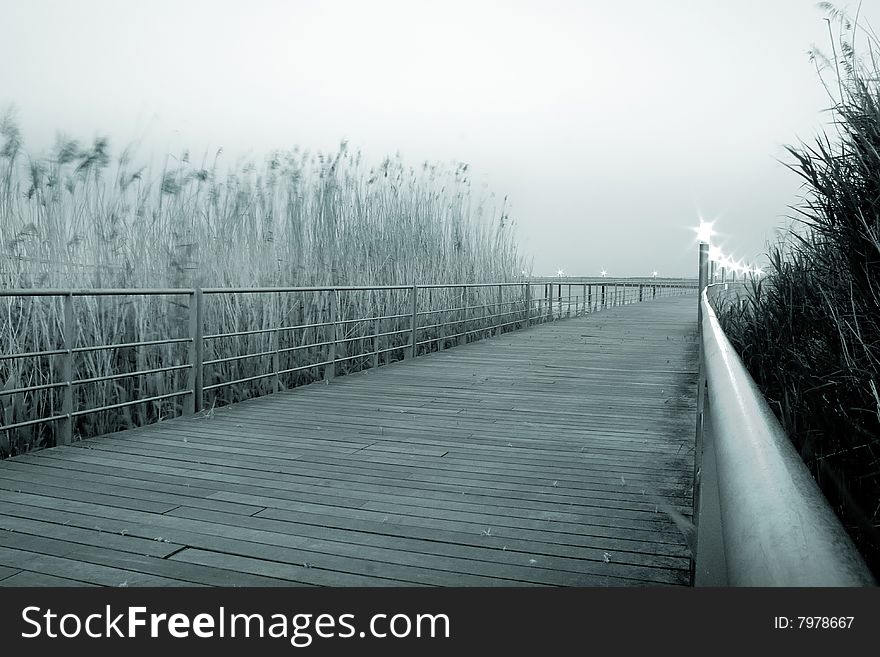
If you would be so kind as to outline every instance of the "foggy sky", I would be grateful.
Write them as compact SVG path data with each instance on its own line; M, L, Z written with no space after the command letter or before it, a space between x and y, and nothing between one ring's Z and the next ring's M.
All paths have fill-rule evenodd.
M0 0L0 20L5 26L0 44L0 108L16 105L28 151L48 149L58 131L83 139L109 135L116 154L126 143L141 140L140 154L224 149L226 161L299 145L310 150L333 150L344 137L371 162L399 152L407 163L456 160L469 163L477 186L485 183L499 198L508 195L522 250L534 257L534 272L594 275L604 268L612 275L694 275L696 254L692 230L699 216L715 221L724 250L753 261L798 200L800 181L776 160L792 161L781 147L812 137L831 117L822 111L831 104L806 53L814 44L829 52L828 27L814 2L803 0L569 2L269 1ZM862 7L862 14L876 27L880 21L877 9Z

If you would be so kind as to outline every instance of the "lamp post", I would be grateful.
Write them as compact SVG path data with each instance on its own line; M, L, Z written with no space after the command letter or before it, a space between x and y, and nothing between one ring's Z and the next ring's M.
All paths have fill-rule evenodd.
M701 219L698 228L696 229L699 246L698 303L698 325L702 327L702 312L701 303L702 295L708 283L709 252L711 239L713 232L713 222L706 222Z

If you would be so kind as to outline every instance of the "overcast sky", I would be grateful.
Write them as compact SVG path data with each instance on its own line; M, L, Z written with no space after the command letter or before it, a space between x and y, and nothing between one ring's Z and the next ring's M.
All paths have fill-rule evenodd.
M830 117L821 111L830 104L806 52L814 44L828 51L826 15L810 0L481 1L141 0L0 0L0 109L15 103L30 151L48 148L58 131L85 139L107 134L116 148L141 138L141 153L224 148L229 158L297 145L313 150L333 150L343 137L374 161L399 151L406 162L459 160L470 164L475 179L499 196L509 195L523 252L534 256L535 272L595 275L604 267L611 275L694 275L696 257L692 227L700 216L714 220L724 249L746 259L762 253L800 191L797 177L778 163L784 144L810 138ZM878 7L863 7L862 14L877 27ZM857 2L837 5L855 13Z

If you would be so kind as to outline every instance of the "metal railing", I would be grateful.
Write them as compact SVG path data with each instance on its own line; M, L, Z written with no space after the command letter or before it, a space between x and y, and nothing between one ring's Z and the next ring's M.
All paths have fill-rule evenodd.
M341 370L356 371L537 324L655 298L696 292L694 282L636 283L610 280L599 283L535 283L529 282L439 285L297 287L44 290L36 289L0 290L0 298L11 304L33 297L53 297L61 301L58 345L15 352L4 345L0 360L0 428L4 433L37 425L53 424L55 444L68 444L74 439L77 417L152 403L176 403L179 413L194 414L206 407L206 396L236 386L266 384L257 394L284 389L284 376L307 374L307 380L332 379ZM145 298L172 297L181 315L182 335L145 340L129 334L120 342L84 345L76 344L90 309L76 308L76 300L85 297ZM185 349L187 353L154 358L155 366L94 376L77 365L77 359L91 353L162 346ZM177 373L178 387L148 396L138 396L135 386L126 391L122 380ZM131 397L81 408L76 395L77 387L110 382L116 384L117 396ZM52 394L51 400L41 405L50 411L29 418L21 406L35 410L40 404L21 405L16 417L8 417L2 403L4 398ZM46 382L30 385L10 385L13 363L29 360ZM241 327L241 321L255 321L235 313L237 297L260 295L261 317L252 325ZM0 337L11 342L13 307L5 308L7 326L0 324ZM221 308L210 308L214 324L206 331L210 299L219 299ZM391 312L357 314L381 306ZM34 365L41 359L53 359L48 366ZM301 321L285 321L297 314ZM307 300L311 314L304 311Z
M701 353L699 380L695 480L695 513L697 528L694 583L699 586L858 586L875 584L872 575L846 532L723 331L708 296L727 289L729 284L708 285L702 275L699 305Z

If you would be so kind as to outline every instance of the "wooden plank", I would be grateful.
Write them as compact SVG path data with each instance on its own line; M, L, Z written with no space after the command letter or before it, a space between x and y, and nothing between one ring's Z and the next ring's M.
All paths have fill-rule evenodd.
M173 502L156 502L140 500L135 498L118 496L79 490L68 489L31 480L19 480L0 478L0 489L25 493L42 494L60 498L94 502L126 509L139 510L163 513L180 505Z
M251 543L258 551L264 549L267 544L278 544L287 546L292 544L291 537L282 535L275 538L274 534L262 532L255 533L237 526L225 528L224 535L241 536L249 540L261 542L262 545ZM213 517L208 517L208 521L203 523L195 523L191 526L198 526L200 531L215 532L223 529L217 521L227 517L222 514L219 514ZM106 531L119 531L120 526L125 527L130 534L134 535L139 529L122 521L114 526L110 520L101 519L101 527ZM148 536L154 536L158 531L165 535L174 535L175 541L180 542L181 539L175 528L172 532L172 527L167 526L163 529L158 529L152 526L148 530ZM74 518L72 511L95 506L78 503L61 503L64 508L66 516L64 517ZM309 536L313 537L317 536L312 532L306 530L310 529L299 525L294 533L298 537ZM174 525L173 520L164 516L159 516L157 522L166 525ZM317 537L326 536L326 530L321 526L314 530L318 532ZM132 519L135 521L141 521L151 514L139 514L139 517ZM479 527L475 526L472 532L473 536L480 536ZM431 546L435 546L439 536L429 536L432 540ZM602 548L598 553L594 553L593 558L602 558ZM509 539L501 532L499 537L510 543ZM374 526L391 527L389 525L374 523ZM105 509L109 512L114 512L119 515L119 513L111 509ZM337 532L337 536L343 536L343 541L345 535ZM510 545L511 550L515 549L515 545ZM52 501L50 499L47 504L52 505ZM614 559L619 559L616 552ZM360 527L363 529L368 529L371 527ZM218 547L213 545L211 547L215 549ZM602 547L609 549L607 545ZM236 525L242 524L237 521ZM222 547L228 549L227 545ZM290 527L288 524L284 527ZM252 522L260 522L256 520ZM493 540L497 537L493 536ZM293 542L299 542L299 540Z
M156 439L171 438L181 441L185 438L198 444L205 439L247 444L247 437L262 444L273 443L265 437L268 431L278 432L280 422L285 431L283 440L273 442L286 448L294 447L298 451L314 451L320 447L321 441L354 434L369 437L370 442L347 450L317 450L326 453L337 451L350 454L380 439L389 441L420 442L434 445L437 438L447 444L463 446L498 446L510 443L521 444L539 454L560 451L576 451L587 445L595 449L603 448L613 453L621 451L654 453L658 450L680 452L681 445L655 441L657 426L638 430L629 425L600 425L587 414L592 426L586 427L573 423L576 429L553 423L548 419L540 423L512 418L509 413L501 425L494 420L481 425L469 414L465 420L463 414L452 428L429 426L415 420L388 420L374 421L363 416L347 417L343 411L328 408L324 417L309 419L308 414L314 411L303 411L288 419L273 411L274 425L259 425L248 419L237 420L234 430L222 423L193 427L177 427L173 432L166 428ZM88 449L107 443L108 438L85 441L77 445ZM114 435L113 441L130 438L143 443L135 433ZM538 431L553 426L553 434L540 436ZM519 429L516 436L511 434L511 429ZM687 425L679 421L674 427ZM311 434L318 439L303 438Z
M396 486L325 479L280 477L276 475L247 477L219 474L229 470L217 468L215 472L197 473L197 476L224 482L225 490L212 496L217 499L240 500L262 505L273 499L293 500L343 506L360 507L369 501L388 501L432 508L451 509L478 509L489 513L500 512L513 512L524 517L540 517L544 514L559 511L559 498L552 496L535 499L490 496L480 489L466 490L424 489L407 486ZM594 491L588 499L570 498L563 509L574 514L593 499L602 499L606 493ZM95 465L79 463L78 468L82 473ZM645 496L636 494L633 498L644 504ZM182 476L188 474L186 470L178 469ZM627 494L616 494L624 499ZM653 511L659 511L655 502ZM120 469L114 464L115 471ZM135 470L132 476L138 476Z
M160 558L164 558L180 550L184 546L159 541L139 538L121 533L117 534L105 532L95 527L87 529L60 523L69 522L69 518L58 517L58 523L46 522L28 517L26 518L3 514L0 518L0 530L44 537L64 541L75 553L77 545L92 545L119 551Z
M0 546L0 565L31 571L52 576L105 586L187 586L187 582L181 580L145 574L118 568L83 562L70 558L63 558L31 551L10 548L5 546Z
M340 572L320 568L306 561L299 563L287 563L233 554L195 549L187 549L173 557L174 561L232 569L244 573L281 577L292 582L313 579L313 583L325 586L358 586L383 587L416 586L417 584L402 580ZM287 554L266 556L280 556L286 559L292 558Z
M41 587L46 586L51 587L55 586L62 587L94 587L98 585L88 582L50 575L42 573L30 571L18 571L16 574L0 581L0 586L5 587Z
M420 551L416 552L315 538L304 545L315 554L315 564L320 566L327 560L333 562L334 557L348 557L349 559L375 561L375 572L408 570L413 567L429 566L440 576L433 583L461 582L457 585L478 585L481 578L488 577L498 581L483 580L488 584L507 584L592 585L598 580L614 581L620 585L648 582L682 584L685 572L676 573L669 569L655 569L608 562L592 562L585 560L579 563L580 571L574 572L544 568L538 558L512 553L505 563L506 550L494 550L493 561L484 561L473 557L452 557ZM277 532L299 530L284 523L255 517L245 520L248 525L276 528Z
M234 514L250 515L259 511L261 507L255 507L232 503L219 503L215 500L202 498L197 495L179 495L142 488L145 483L114 477L99 478L78 472L75 477L67 476L57 476L50 473L34 472L8 472L4 469L0 474L0 488L46 494L51 492L83 500L99 500L103 503L110 503L127 508L136 508L161 512L182 504L222 511ZM153 501L159 506L148 506ZM147 507L142 506L141 502L149 503Z
M295 448L297 453L328 452L320 449L319 439L307 447L299 435L311 433L327 437L370 431L371 442L358 449L340 450L339 453L349 455L377 444L422 446L435 448L444 446L472 451L476 454L492 453L500 448L515 447L521 454L540 459L560 459L560 453L583 453L587 451L598 459L619 460L621 456L653 456L659 452L668 452L672 455L681 454L682 445L658 444L650 440L654 434L647 432L638 435L613 431L578 433L577 439L564 442L538 439L533 435L513 435L509 430L494 438L486 431L476 434L459 430L455 432L410 425L394 426L390 424L373 425L363 418L344 423L342 415L338 413L331 429L325 418L325 426L319 429L308 424L301 415L284 423L290 433L280 445L286 448ZM196 445L210 440L213 444L244 444L248 442L232 433L227 434L221 425L213 432L210 427L202 426L197 430L181 429L177 435L179 441L183 438ZM251 438L258 437L261 445L269 444L269 440L261 440L261 434L253 433L252 424L238 430ZM522 423L523 430L538 426L533 423ZM610 444L607 439L610 434L618 439ZM156 440L154 444L170 444L166 441ZM662 470L663 464L659 463L653 466ZM601 435L602 439L594 439L593 435ZM174 435L166 431L163 436Z
M529 494L536 499L543 499L549 502L564 502L568 504L590 504L589 500L584 502L584 491L579 491L580 497L573 497L558 487L552 487L552 481L542 488L548 493L540 495ZM262 481L256 478L243 479L237 476L227 477L223 475L215 475L214 479L226 481L242 481L248 485L267 486L281 488L291 488L285 483L292 479L275 474L266 476L269 477ZM466 489L446 488L461 493L478 494L488 492L479 488ZM325 479L312 482L321 486L332 485L332 481ZM341 486L352 486L347 482L336 482ZM633 499L638 499L640 491L634 491ZM411 479L398 481L398 483L413 483ZM514 495L522 500L523 495ZM618 488L627 488L624 486L620 486L618 481ZM641 494L641 499L645 500L645 495ZM209 476L206 474L197 476ZM645 508L644 503L641 508Z
M47 555L65 558L76 562L80 568L86 569L90 566L110 568L118 572L129 572L134 580L155 576L180 582L179 586L187 585L236 586L288 586L290 582L275 577L259 576L216 567L203 566L185 567L170 559L117 551L93 545L72 544L68 542L31 535L16 534L7 538L7 547Z
M3 566L0 566L0 581L1 581L11 576L20 572L22 572L17 569Z
M335 486L362 490L371 485L398 487L405 486L416 495L425 490L429 496L441 491L453 494L484 495L488 497L500 495L508 499L516 499L520 505L531 500L572 505L580 504L584 492L580 491L570 493L563 488L543 486L531 492L520 492L501 485L498 491L476 485L470 486L463 482L447 483L421 482L408 473L393 473L385 474L353 467L340 467L336 464L306 464L278 469L255 469L237 465L200 463L197 471L188 469L187 461L174 462L151 455L148 450L136 450L129 454L117 449L108 458L92 455L87 457L67 456L67 460L75 462L81 467L95 467L92 463L100 463L111 468L130 468L143 469L152 477L175 476L188 477L195 482L200 478L223 483L224 488L237 484L285 489L292 482L305 481L317 486ZM610 494L619 500L642 495L641 489L636 490L617 479L607 483L595 483L583 488L591 495ZM655 492L674 498L666 488L659 488Z
M468 463L453 463L452 459L433 461L429 467L419 468L418 460L371 455L354 459L327 458L319 456L299 458L297 462L281 463L264 460L259 457L248 457L233 459L211 456L200 455L196 463L214 465L232 464L248 469L281 473L314 472L322 470L329 470L356 475L363 474L373 477L387 477L409 479L420 478L426 481L435 481L446 474L452 475L450 481L482 485L486 478L486 473L481 467ZM658 488L664 485L664 477L658 474L625 467L618 468L613 472L603 469L586 471L575 479L556 476L552 473L547 473L540 477L505 476L502 467L493 467L492 487L498 488L532 490L545 487L555 481L566 480L568 488L589 489L596 485L625 485ZM101 445L94 449L98 451L145 456L159 456L173 461L190 462L186 455L173 450L169 452L161 448L118 445ZM687 477L687 471L678 470L681 475Z
M141 529L131 524L139 522L149 523L149 532L161 528L164 536L177 537L177 530L202 532L208 537L218 536L251 542L256 553L265 557L269 546L283 548L287 559L293 559L292 563L311 564L320 561L321 568L312 570L310 566L306 566L304 576L329 570L370 575L428 585L486 586L492 584L492 577L470 572L458 572L421 565L426 559L401 563L392 561L383 564L380 572L376 571L375 559L365 558L364 552L371 552L363 546L332 542L337 550L329 549L329 542L322 551L316 552L305 546L315 538L252 527L256 525L276 525L270 520L257 520L251 523L237 522L233 525L217 522L217 518L229 519L228 515L209 516L210 521L133 511L123 513L119 509L72 501L50 500L37 496L19 496L19 501L27 501L50 508L60 506L69 513L78 511L104 515L100 524L106 531L125 531L135 536ZM393 548L378 547L371 551L392 557L399 552ZM205 510L189 509L192 514ZM8 496L0 493L0 501ZM0 552L0 564L4 563Z

